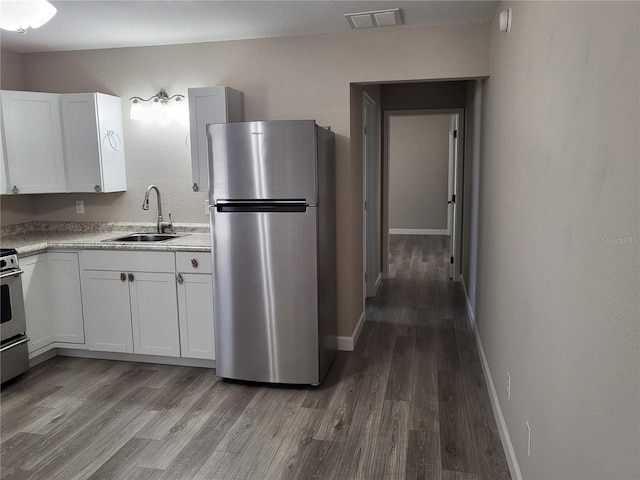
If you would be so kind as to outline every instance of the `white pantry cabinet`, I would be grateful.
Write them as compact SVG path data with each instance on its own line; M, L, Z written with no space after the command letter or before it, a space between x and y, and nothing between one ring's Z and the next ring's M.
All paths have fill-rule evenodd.
M84 344L84 328L82 310L78 256L78 252L48 252L20 258L19 263L24 272L22 279L27 327L27 334L29 338L28 349L31 356L36 356L46 351L45 347L51 347L54 342L60 342L72 344Z
M87 342L91 350L157 355L179 357L180 353L177 300L176 295L174 254L170 252L112 251L84 250L83 256L82 291L85 323L87 330Z
M211 265L211 253L195 252L176 252L177 285L181 351L181 357L215 360L215 352Z
M206 129L206 125L212 123L222 123L239 122L243 121L242 108L242 92L223 86L210 87L188 88L192 169L193 191L209 191L208 154L208 147Z
M66 167L69 192L114 192L126 190L126 180L121 101L119 97L96 93L84 93L80 94L65 94L60 96L60 103Z
M2 103L2 112L4 143L8 172L8 185L10 193L47 193L66 192L65 170L58 94L14 91L1 91L0 96Z

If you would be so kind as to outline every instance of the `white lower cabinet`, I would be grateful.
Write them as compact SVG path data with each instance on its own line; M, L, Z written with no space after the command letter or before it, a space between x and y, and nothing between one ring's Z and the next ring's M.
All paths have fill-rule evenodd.
M211 258L210 253L200 253L176 252L176 259L178 304L180 328L181 357L215 360L213 306L212 291Z
M28 350L31 356L36 356L52 347L55 342L84 344L84 332L78 256L78 252L48 252L20 258L19 263L24 272L22 277L27 329L27 336L29 337Z
M81 294L79 263L78 252L50 252L47 254L49 271L54 337L57 342L76 344L85 344Z
M29 338L28 347L29 355L48 346L54 342L54 329L51 317L51 302L49 276L49 270L46 252L18 259L20 266L24 272L22 276L22 283L25 308L26 325L27 329L26 333Z
M176 296L174 254L170 252L98 251L83 251L83 301L88 343L91 350L168 356L179 357L180 353L177 300Z

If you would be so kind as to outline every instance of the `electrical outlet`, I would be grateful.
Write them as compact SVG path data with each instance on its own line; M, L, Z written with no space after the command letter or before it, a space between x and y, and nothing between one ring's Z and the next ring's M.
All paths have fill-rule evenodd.
M527 419L525 422L526 423L527 431L527 446L528 456L531 456L531 428L529 423Z
M509 372L507 370L507 379L506 386L507 400L511 399L510 398L511 392L511 381Z
M76 213L79 214L84 214L84 205L83 200L79 200L75 202L76 206Z

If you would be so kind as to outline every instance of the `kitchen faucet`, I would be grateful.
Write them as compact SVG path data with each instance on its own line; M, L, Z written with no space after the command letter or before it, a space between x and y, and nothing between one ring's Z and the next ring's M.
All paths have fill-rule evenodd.
M147 188L143 202L142 209L145 210L149 210L149 195L152 189L156 190L157 198L158 209L157 228L157 233L164 233L167 229L171 234L173 227L171 213L169 213L169 222L164 221L162 213L161 196L160 192L157 186L151 185Z

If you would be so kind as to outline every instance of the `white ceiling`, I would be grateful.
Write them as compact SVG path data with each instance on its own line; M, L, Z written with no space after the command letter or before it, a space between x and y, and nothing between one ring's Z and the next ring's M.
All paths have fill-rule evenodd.
M481 22L490 21L499 2L495 1L356 1L338 0L256 1L184 0L180 1L96 0L49 0L59 10L51 21L38 29L29 29L25 35L1 30L0 44L2 48L21 53L194 43L256 38L337 33L350 31L350 27L343 14L394 8L401 8L405 26L384 28L404 28L415 26Z

